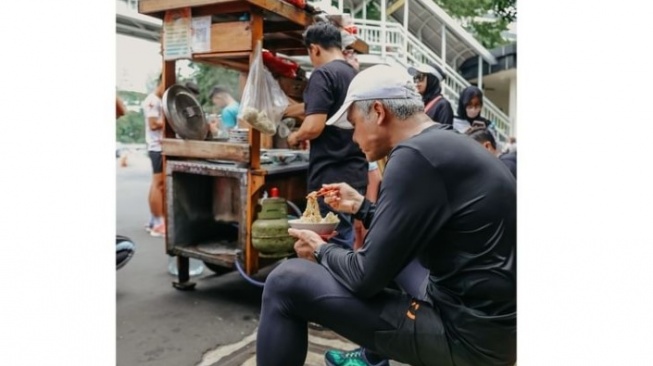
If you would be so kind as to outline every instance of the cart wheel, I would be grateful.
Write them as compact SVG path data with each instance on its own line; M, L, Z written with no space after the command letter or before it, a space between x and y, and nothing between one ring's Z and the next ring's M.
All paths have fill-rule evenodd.
M216 274L219 275L223 275L233 271L233 268L229 268L212 263L206 262L204 262L204 265Z

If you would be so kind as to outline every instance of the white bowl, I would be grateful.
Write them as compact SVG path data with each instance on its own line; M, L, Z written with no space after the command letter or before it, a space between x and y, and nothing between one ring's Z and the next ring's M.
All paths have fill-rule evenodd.
M301 222L301 219L294 219L288 221L290 227L294 229L305 230L309 230L315 232L320 235L326 235L330 234L334 231L338 224L339 223L309 223Z

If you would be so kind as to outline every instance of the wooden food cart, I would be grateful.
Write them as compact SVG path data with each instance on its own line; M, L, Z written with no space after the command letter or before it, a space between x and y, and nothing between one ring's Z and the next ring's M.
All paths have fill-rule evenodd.
M254 128L249 128L249 143L236 143L178 139L167 120L164 125L162 147L165 186L164 207L167 226L166 241L166 253L177 256L178 281L172 282L175 288L185 290L195 288L189 277L189 258L195 258L212 265L211 269L219 273L222 267L226 273L236 266L251 276L268 263L272 263L280 258L263 258L252 245L251 227L256 217L257 204L262 193L276 186L280 196L292 202L304 204L306 193L306 176L307 162L295 162L281 166L261 166L261 146L270 147L272 139L262 135ZM139 0L139 13L165 19L168 12L189 10L192 17L211 16L210 37L210 51L192 54L192 61L228 67L241 72L241 93L257 42L262 41L265 49L287 55L306 55L306 50L302 38L302 31L315 20L312 13L280 0ZM163 82L166 89L175 84L176 60L163 62ZM360 40L352 47L360 53L368 53L367 45Z

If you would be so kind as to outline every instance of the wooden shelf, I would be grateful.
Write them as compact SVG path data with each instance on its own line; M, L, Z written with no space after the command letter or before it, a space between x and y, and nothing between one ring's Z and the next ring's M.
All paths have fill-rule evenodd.
M312 15L303 10L283 1L277 0L241 0L237 1L229 0L139 0L139 13L163 19L165 11L187 7L193 8L193 14L215 14L236 12L241 11L245 6L250 5L280 16L294 23L305 27L313 23L313 19Z
M222 53L218 52L216 53L197 53L193 54L193 61L214 65L223 66L243 72L248 72L249 68L249 56L251 52L231 52Z
M167 157L169 156L191 158L210 159L226 160L243 163L248 163L250 160L250 145L233 143L209 141L186 140L171 138L164 138L162 141L162 153Z

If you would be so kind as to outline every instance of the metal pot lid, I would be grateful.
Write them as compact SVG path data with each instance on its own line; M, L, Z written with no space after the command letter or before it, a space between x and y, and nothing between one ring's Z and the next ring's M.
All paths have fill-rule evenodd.
M184 139L199 140L205 140L208 134L209 127L204 117L204 113L199 103L190 90L182 85L174 85L165 91L162 99L164 113L174 132Z

